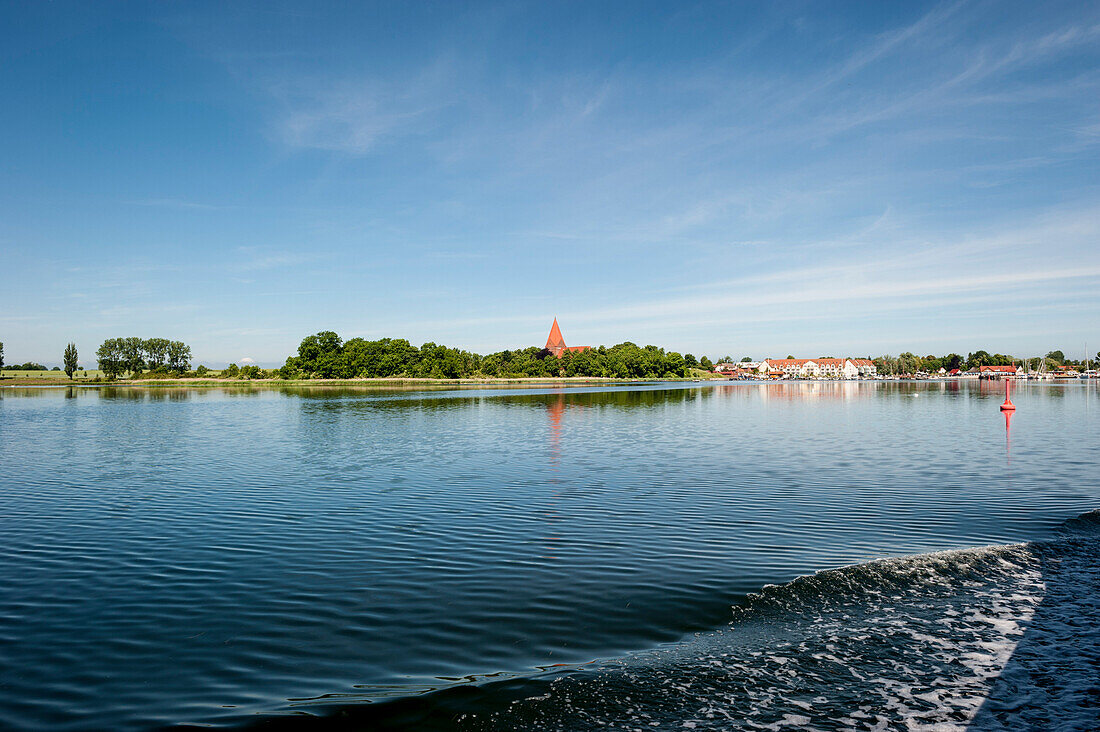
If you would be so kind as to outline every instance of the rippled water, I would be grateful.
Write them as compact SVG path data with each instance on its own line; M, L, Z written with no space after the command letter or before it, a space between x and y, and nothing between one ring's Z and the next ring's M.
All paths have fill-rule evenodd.
M0 727L19 729L143 729L175 724L296 725L303 713L311 724L589 728L606 724L706 725L708 717L667 712L699 700L674 684L707 677L693 661L767 679L768 649L806 634L796 623L775 636L751 631L764 615L736 618L762 587L819 570L894 556L1052 538L1063 521L1099 506L1097 386L1049 384L1020 386L1010 439L999 406L1004 388L982 384L881 382L657 385L588 389L514 389L414 392L349 389L0 389ZM963 613L975 607L1010 626L952 625L951 643L987 644L989 658L955 668L957 685L992 684L1044 595L1051 574L1029 548L1003 557L1012 567L986 566L972 588L952 569L940 601L929 586L908 584L900 595ZM880 597L839 613L812 604L814 623L833 623L840 638L852 613L886 618ZM769 724L801 720L797 698L763 681L752 689L781 700ZM707 692L719 709L765 709L748 687ZM960 720L977 708L898 696L903 705L954 709ZM673 682L651 653L691 658ZM915 659L933 659L930 649L900 636L891 646ZM795 655L831 654L850 664L842 652L811 644ZM638 709L619 705L637 687ZM666 695L645 694L664 682Z

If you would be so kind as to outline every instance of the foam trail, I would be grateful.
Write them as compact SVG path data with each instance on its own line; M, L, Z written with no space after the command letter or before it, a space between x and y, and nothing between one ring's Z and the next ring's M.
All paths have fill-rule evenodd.
M492 729L810 729L829 730L1100 729L1100 567L1100 514L1094 512L1067 523L1058 539L1038 543L962 550L880 561L821 572L781 586L768 586L736 609L732 625L676 644L542 682L531 681L531 694L498 711L466 714L459 726Z

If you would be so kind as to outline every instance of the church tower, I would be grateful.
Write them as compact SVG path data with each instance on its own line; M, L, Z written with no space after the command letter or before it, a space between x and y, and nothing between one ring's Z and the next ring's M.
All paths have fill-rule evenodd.
M560 358L567 348L560 330L556 317L555 318L544 349L548 350L555 356Z
M560 330L556 317L555 318L546 343L545 349L560 359L564 353L577 352L591 350L589 346L566 346L565 342Z

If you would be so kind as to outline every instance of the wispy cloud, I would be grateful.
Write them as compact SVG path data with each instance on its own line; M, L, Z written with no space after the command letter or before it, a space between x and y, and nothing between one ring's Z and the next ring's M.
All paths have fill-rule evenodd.
M246 272L292 267L317 262L325 257L319 253L313 253L278 251L271 250L263 247L249 246L236 247L237 252L243 257L233 265L235 270Z
M268 84L268 92L278 105L273 127L276 138L288 146L336 151L354 155L365 155L385 142L411 135L425 133L433 127L433 115L452 104L450 63L439 60L410 78L367 78L335 81L316 78L284 78Z
M223 205L217 205L180 199L168 198L159 198L155 199L147 199L126 201L127 204L136 206L186 210L198 210L203 211L224 210L230 207Z

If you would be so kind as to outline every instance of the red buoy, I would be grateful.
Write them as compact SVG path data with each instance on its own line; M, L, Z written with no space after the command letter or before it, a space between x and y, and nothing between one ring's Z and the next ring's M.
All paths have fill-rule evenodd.
M1006 398L1004 402L1000 407L1000 411L1015 411L1016 407L1010 400L1009 393L1010 381L1006 378Z

